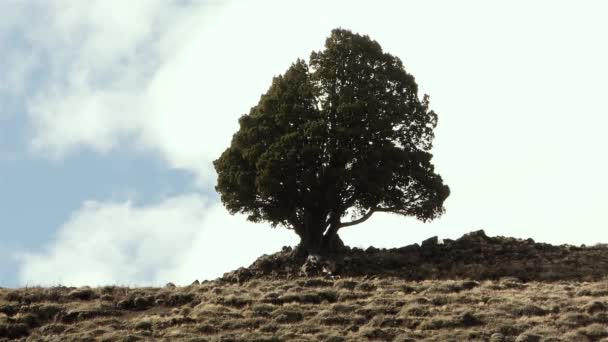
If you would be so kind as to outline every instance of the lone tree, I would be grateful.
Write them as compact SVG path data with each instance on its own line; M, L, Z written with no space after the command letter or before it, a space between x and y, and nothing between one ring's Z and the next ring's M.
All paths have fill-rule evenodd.
M274 78L268 91L262 95L257 105L239 119L240 128L233 136L231 144L214 163L218 176L216 189L229 212L248 214L248 220L255 222L268 221L274 227L281 226L295 231L301 239L296 251L297 256L331 253L343 246L338 234L338 230L364 222L377 212L388 212L430 221L446 212L442 204L451 192L440 176L434 172L430 151L437 121L437 114L429 109L428 94L420 99L414 77L406 72L400 59L384 52L376 41L344 29L334 29L325 43L325 50L311 53L309 64L299 59L282 75Z

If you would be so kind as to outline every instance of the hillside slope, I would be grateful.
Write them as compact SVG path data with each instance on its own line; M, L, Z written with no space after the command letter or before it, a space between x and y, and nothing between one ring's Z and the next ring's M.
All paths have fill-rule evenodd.
M220 279L179 287L169 284L163 288L131 288L108 286L98 288L70 287L0 289L0 341L16 340L29 341L384 341L608 341L608 247L553 246L507 238L490 238L481 232L474 232L454 241L445 241L441 245L433 238L421 245L392 250L370 249L366 251L346 249L331 262L309 260L302 268L289 260L289 248L270 256L263 256L249 267L230 272Z

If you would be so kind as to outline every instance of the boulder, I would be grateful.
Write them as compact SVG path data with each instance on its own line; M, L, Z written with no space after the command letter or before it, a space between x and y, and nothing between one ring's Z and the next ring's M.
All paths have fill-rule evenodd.
M303 265L301 266L300 271L301 274L307 276L313 276L320 275L323 271L324 266L321 260L321 257L317 255L309 255Z
M230 272L224 273L223 277L222 278L223 280L232 283L242 283L250 279L254 276L254 274L250 269L243 267L241 267L236 270Z
M503 334L496 332L497 333L493 333L490 337L490 342L502 342L506 341L505 337Z
M465 239L474 239L472 240L481 239L487 239L488 237L485 233L485 231L483 230L477 230L463 235L460 239L460 240Z
M424 248L437 245L438 243L438 238L437 236L433 236L433 237L427 239L423 241L422 241L421 245L423 249Z
M420 246L418 243L415 243L413 244L398 248L397 249L396 251L400 253L405 254L415 253L419 252L421 247Z

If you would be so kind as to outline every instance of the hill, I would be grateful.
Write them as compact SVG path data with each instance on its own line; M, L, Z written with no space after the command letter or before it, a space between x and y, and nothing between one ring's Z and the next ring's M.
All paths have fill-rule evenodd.
M45 341L426 341L608 341L608 248L601 246L588 247L554 246L504 237L488 237L482 232L474 232L454 241L439 241L433 237L422 244L395 249L344 249L329 261L310 258L302 266L289 257L289 247L273 255L261 257L249 267L230 272L218 279L181 287L170 284L162 288L90 287L68 287L0 289L0 340Z
M251 278L280 279L290 279L302 276L324 275L329 276L372 277L392 277L407 280L444 279L498 279L502 277L516 277L524 281L546 281L571 280L592 281L601 279L608 275L608 245L600 245L587 247L567 245L557 246L544 243L537 243L531 239L524 240L507 237L488 237L482 229L465 235L456 240L445 239L440 241L436 236L423 241L421 245L415 244L395 249L381 249L370 247L366 250L345 247L326 261L310 257L303 265L291 257L292 249L285 246L282 251L269 256L265 254L247 268L242 268L225 274L223 280L230 282L241 282Z

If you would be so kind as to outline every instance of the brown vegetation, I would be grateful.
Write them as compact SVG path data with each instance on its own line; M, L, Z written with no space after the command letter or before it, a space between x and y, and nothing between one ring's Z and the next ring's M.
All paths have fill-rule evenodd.
M548 283L538 282L525 283L513 278L481 281L465 280L406 281L394 278L374 279L352 278L330 279L316 278L276 280L255 279L242 284L231 284L218 280L183 287L145 288L104 287L92 289L59 287L0 290L0 340L55 341L137 341L154 340L207 341L422 341L608 341L608 280L592 282L562 281Z
M432 240L417 248L420 264L397 274L401 262L391 250L356 251L331 261L341 263L342 274L327 269L329 260L305 268L294 267L286 256L289 251L261 258L248 269L232 272L219 279L180 287L170 284L163 288L128 288L115 286L71 288L67 287L0 289L0 340L45 341L391 341L608 341L608 283L606 261L608 255L606 247L558 247L505 238L493 238L477 233L441 245ZM509 255L514 261L491 271L489 265ZM359 259L360 255L381 255L374 261ZM327 273L322 276L302 276L303 269L308 272ZM456 264L445 267L439 256L447 258ZM457 251L454 246L459 246L463 260L455 258ZM480 255L463 257L471 251L487 253ZM509 242L508 247L498 248L498 241ZM350 276L349 272L370 272L364 275ZM428 279L413 279L425 274L433 276ZM529 259L513 257L523 252ZM357 271L351 268L354 264L364 268ZM382 266L387 268L386 275L380 272ZM478 277L459 277L468 274ZM490 255L490 250L501 251Z

